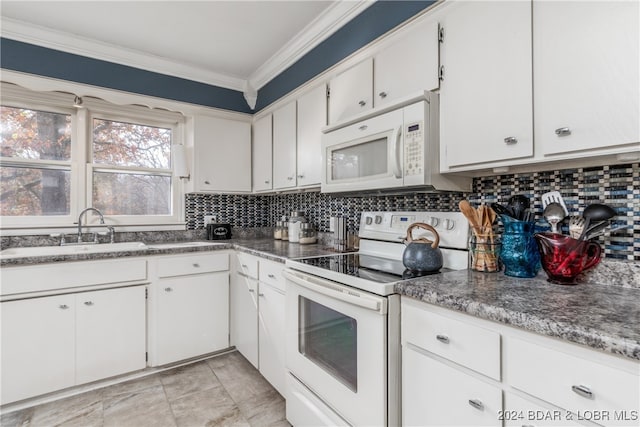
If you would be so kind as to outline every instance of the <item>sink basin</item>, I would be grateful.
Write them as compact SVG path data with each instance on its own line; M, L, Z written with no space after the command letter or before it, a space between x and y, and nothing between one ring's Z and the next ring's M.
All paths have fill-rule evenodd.
M149 244L148 247L150 249L161 249L182 248L195 247L210 246L214 246L223 245L224 243L205 242L199 241L191 241L189 242L175 242L167 243Z
M120 242L122 243L89 244L75 245L53 246L29 247L18 247L6 249L0 252L0 259L4 259L26 257L67 255L100 253L113 252L132 251L147 250L148 246L141 242Z

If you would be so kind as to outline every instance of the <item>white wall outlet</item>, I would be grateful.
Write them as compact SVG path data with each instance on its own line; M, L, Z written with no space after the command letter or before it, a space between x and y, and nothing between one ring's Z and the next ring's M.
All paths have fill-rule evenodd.
M217 221L217 215L205 215L204 218L204 224L206 225L212 223L216 223Z

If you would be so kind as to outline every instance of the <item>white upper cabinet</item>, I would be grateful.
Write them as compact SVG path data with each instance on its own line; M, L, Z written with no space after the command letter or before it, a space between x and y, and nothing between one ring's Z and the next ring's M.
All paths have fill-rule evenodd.
M298 187L316 186L320 185L321 173L321 130L327 123L327 108L326 85L323 84L302 95L297 101L297 183Z
M194 190L200 192L251 192L251 123L202 115L194 117Z
M255 121L253 125L252 163L253 188L253 192L269 191L273 189L272 178L272 115L269 114Z
M640 68L640 4L636 1L554 2L536 0L533 4L533 45L535 120L535 134L544 154L549 155L610 147L616 145L630 144L629 149L640 150Z
M414 94L422 90L435 90L439 87L438 72L438 22L434 19L427 20L423 19L411 25L388 46L374 56L374 106L378 107L392 103L400 98Z
M357 114L364 112L373 108L373 58L368 58L331 79L330 84L329 111L329 124L334 124Z
M296 187L296 101L292 101L273 112L273 189L284 189Z
M444 39L441 48L441 60L444 67L444 77L440 84L441 170L446 171L456 166L527 157L533 155L531 25L531 3L526 1L498 2L459 2L449 5L440 22L444 29Z

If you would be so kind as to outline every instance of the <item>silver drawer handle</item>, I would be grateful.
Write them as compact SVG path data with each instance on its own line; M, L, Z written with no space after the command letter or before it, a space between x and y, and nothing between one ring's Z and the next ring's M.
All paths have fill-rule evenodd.
M259 298L260 297L264 297L264 294L262 293L258 293Z
M450 341L448 336L444 335L442 335L438 334L436 337L437 340L443 343L448 344L449 344Z
M505 139L504 137L504 142L509 145L514 144L516 144L518 142L517 138L513 137L506 137Z
M367 103L363 100L362 100L358 102L359 106L364 107L366 104Z
M198 268L200 267L200 264L198 263L193 263L193 267Z
M166 292L171 292L174 290L170 287L167 287L163 290Z
M207 185L211 184L210 183L210 181L207 180L203 182L206 184Z
M61 304L63 305L59 305L59 308L63 310L69 309L69 306L65 304Z
M83 303L87 306L92 306L95 304L91 301L87 301Z
M367 129L368 127L368 125L362 125L357 128L361 131L363 131Z
M275 279L275 275L271 274L268 274L268 277L272 279Z
M251 293L254 293L256 291L253 289L249 289L247 290Z
M481 410L481 411L484 410L484 406L482 402L476 399L469 399L468 401L469 405L476 409Z
M287 176L287 180L291 181L292 179L293 181L293 176L289 176L288 178Z
M265 180L264 182L265 184L269 184L271 182L269 180Z
M576 385L571 386L572 391L581 396L587 398L591 399L595 398L593 393L588 387L581 385L576 386Z
M566 136L571 135L571 131L570 128L566 127L562 127L555 130L555 134L558 136Z
M304 178L304 176L302 173L301 175L297 175L298 178L300 179Z
M246 268L247 268L249 267L245 264L241 264L241 267Z
M386 98L387 94L387 93L383 91L384 92L380 92L379 95L382 98Z

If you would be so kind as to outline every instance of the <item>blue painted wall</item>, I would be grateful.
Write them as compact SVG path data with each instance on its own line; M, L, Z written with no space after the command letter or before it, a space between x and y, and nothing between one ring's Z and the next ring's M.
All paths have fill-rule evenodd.
M0 38L0 66L6 69L157 97L247 113L251 112L241 92L105 61L59 51L5 38ZM256 111L262 109L332 66L365 45L435 2L431 0L386 0L375 3L259 90Z

